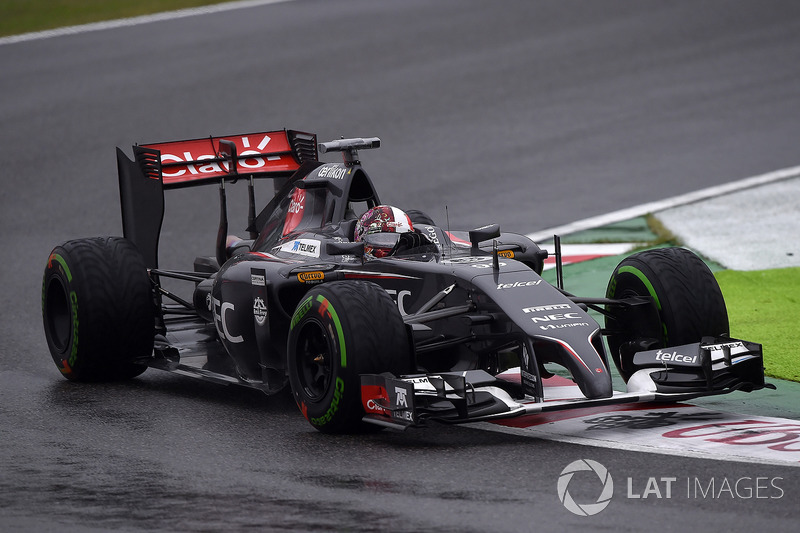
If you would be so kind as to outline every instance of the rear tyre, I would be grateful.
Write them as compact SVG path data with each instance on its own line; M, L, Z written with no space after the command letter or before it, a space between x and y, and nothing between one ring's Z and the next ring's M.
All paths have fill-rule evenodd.
M723 296L716 280L707 265L696 254L686 249L673 247L641 251L623 260L614 271L608 284L606 296L610 298L623 298L635 296L650 297L654 303L633 316L625 316L624 311L614 318L606 316L605 325L610 332L607 340L611 355L621 375L626 382L630 376L630 369L625 369L625 358L636 350L673 346L698 342L705 336L727 336L729 332L728 316Z
M128 240L117 237L101 237L68 241L54 248L49 257L44 273L42 291L42 307L43 323L48 346L55 364L67 379L75 381L109 381L130 379L142 373L147 367L142 363L152 354L154 338L154 306L150 282L143 259L137 248Z
M406 213L413 224L434 225L435 227L435 223L431 217L424 212L417 210L407 210Z
M397 375L410 371L410 346L404 323L395 303L381 287L373 283L360 281L347 282L341 281L323 284L310 290L297 307L292 318L287 346L289 379L295 400L302 413L315 428L326 433L346 433L364 429L360 381L360 374L375 374L389 371Z

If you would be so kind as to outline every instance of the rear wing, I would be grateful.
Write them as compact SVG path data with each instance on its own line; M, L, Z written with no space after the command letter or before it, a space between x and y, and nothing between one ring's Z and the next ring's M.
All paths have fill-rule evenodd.
M265 178L279 179L276 188L300 169L303 163L318 161L316 135L292 130L276 131L138 145L133 147L134 161L130 160L122 150L117 147L117 157L123 230L123 235L138 247L148 268L158 268L158 244L164 212L164 190L216 183L220 186L221 211L218 241L218 257L221 237L223 243L227 229L227 217L224 188L226 183L247 178L250 195L250 218L255 220L254 179Z
M140 150L159 154L160 173L164 188L169 189L198 185L211 182L218 183L221 179L232 181L244 176L261 177L287 177L294 173L304 160L317 160L316 135L291 131L282 130L271 132L148 144L134 147L134 151Z

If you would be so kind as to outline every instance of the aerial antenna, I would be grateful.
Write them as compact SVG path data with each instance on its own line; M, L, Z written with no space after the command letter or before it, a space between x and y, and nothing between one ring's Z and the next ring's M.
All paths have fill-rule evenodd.
M557 288L564 292L563 265L562 261L563 255L562 257L561 239L559 235L554 235L554 243L556 263L556 278Z
M445 207L448 238L447 240L448 242L448 258L452 258L452 235L450 231L449 215L448 206L446 205Z

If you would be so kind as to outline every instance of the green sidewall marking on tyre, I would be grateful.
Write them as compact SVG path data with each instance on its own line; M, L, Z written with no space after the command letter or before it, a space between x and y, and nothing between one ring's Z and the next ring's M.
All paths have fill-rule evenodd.
M317 426L323 426L331 421L334 416L337 412L345 390L345 382L341 377L337 377L334 386L334 394L331 400L331 404L325 414L320 417L310 419L311 423Z
M67 279L70 283L72 280L72 275L70 270L66 262L59 254L54 253L50 255L51 260L55 259L62 267L67 277Z
M650 294L653 298L656 304L659 311L663 308L662 307L655 290L648 278L638 269L634 267L630 266L623 266L617 271L620 273L629 273L637 277L645 286Z
M71 332L72 341L71 348L68 358L62 360L62 366L57 366L62 373L69 374L72 372L72 368L76 363L78 355L79 337L78 327L79 327L77 294L74 290L70 290L68 297L70 306ZM71 283L73 278L69 267L66 261L60 254L52 253L49 258L50 263L54 260L61 266L66 276L69 283ZM42 299L42 306L44 312L45 288L43 282Z
M329 300L327 300L323 295L318 295L316 299L319 302L324 305L327 303L327 307L326 309L330 314L336 328L340 350L340 364L342 368L346 368L347 364L346 353L346 349L343 330L339 317Z
M310 309L312 304L312 297L310 296L300 304L294 314L291 321L290 326L290 330L294 328L297 324L307 313Z

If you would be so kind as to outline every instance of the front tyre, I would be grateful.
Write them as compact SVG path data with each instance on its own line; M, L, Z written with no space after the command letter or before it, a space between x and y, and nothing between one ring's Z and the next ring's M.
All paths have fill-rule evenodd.
M143 259L137 248L128 240L117 237L99 237L68 241L54 248L49 257L44 273L42 291L42 310L44 330L52 358L64 377L74 381L109 381L129 379L141 374L147 367L141 362L152 354L154 337L154 307L150 282Z
M371 282L355 281L340 281L323 284L310 290L298 305L291 321L287 350L289 379L295 400L302 413L315 428L326 433L344 433L356 431L363 428L361 398L360 375L387 372L399 374L410 371L410 350L408 337L402 317L393 301L381 287Z
M632 255L624 259L613 272L608 285L606 297L616 299L639 296L650 299L653 303L627 316L624 310L613 317L606 317L605 324L609 333L607 339L610 352L621 375L626 382L632 373L625 360L638 350L660 348L700 342L703 336L727 336L729 332L727 309L718 283L707 265L695 253L683 248L672 247L647 250Z

